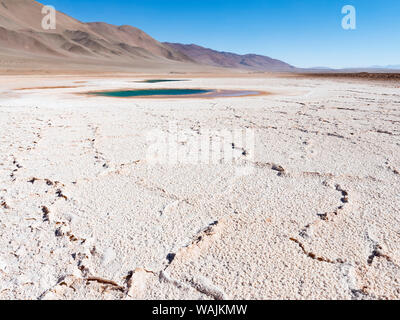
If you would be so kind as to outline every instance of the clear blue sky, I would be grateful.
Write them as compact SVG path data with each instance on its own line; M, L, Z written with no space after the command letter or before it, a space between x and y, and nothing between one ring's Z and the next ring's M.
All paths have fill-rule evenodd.
M327 66L332 67L360 67L378 65L400 64L400 0L394 0L178 0L38 0L44 4L53 5L59 10L85 22L102 21L118 25L128 24L138 27L160 41L193 43L219 50L240 53L257 53L280 59L299 67ZM350 4L357 9L357 30L344 30L341 25L342 16L341 7Z

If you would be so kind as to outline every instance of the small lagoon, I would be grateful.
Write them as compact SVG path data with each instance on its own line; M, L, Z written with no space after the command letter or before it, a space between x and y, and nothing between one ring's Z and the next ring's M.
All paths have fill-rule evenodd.
M175 96L194 95L198 95L213 92L213 90L197 89L158 89L141 89L127 90L115 91L95 92L89 93L94 95L110 97L135 97L166 96Z
M181 79L150 79L148 80L136 81L136 83L148 83L150 84L157 83L174 82L187 81L189 80Z
M125 89L101 91L94 91L85 93L94 96L98 96L120 98L190 98L209 98L236 97L255 96L269 94L266 92L258 91L236 90L205 89L191 88L148 88L144 89Z

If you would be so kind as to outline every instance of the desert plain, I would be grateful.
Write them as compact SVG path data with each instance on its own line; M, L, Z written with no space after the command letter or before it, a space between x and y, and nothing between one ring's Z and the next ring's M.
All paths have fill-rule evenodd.
M11 75L3 74L0 81L0 299L400 299L400 97L398 80L284 75L139 75ZM238 141L223 141L238 152L239 162L215 161L211 163L149 163L147 155L149 147L148 133L156 128L168 134L171 123L195 136L227 130L253 130L255 147L250 151ZM87 96L84 92L126 88L150 88L206 88L228 90L267 91L268 95L206 99L198 97L155 99L118 98ZM137 81L150 78L183 79L188 81L146 84Z

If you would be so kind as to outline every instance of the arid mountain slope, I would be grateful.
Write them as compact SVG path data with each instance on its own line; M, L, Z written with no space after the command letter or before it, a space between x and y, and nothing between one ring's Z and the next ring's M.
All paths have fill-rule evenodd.
M170 48L160 43L138 28L126 25L120 26L116 26L100 22L86 24L92 31L109 42L127 51L143 49L157 56L164 57L168 59L180 61L189 61L189 58L178 51Z
M292 71L293 67L281 61L258 55L239 55L231 53L219 52L194 45L186 45L167 43L161 43L139 29L131 26L116 26L101 22L85 23L79 21L60 12L56 12L56 30L43 30L42 21L45 16L42 12L43 5L33 0L0 0L0 70L11 70L15 69L22 70L72 69L83 70L90 68L104 69L117 67L118 70L155 71L208 71L220 68L240 69L262 71Z
M199 46L192 44L188 45L176 43L163 43L171 48L181 52L195 61L199 63L213 66L229 68L237 68L262 71L295 71L294 67L282 61L270 58L265 56L253 54L240 55L238 54L227 52L221 52Z
M28 59L45 59L50 62L53 57L69 63L80 63L85 64L87 60L98 61L98 65L111 64L140 64L144 66L154 64L178 62L191 63L191 59L179 52L162 44L137 28L126 26L115 26L104 23L83 23L57 11L57 30L44 30L41 25L43 17L42 10L43 5L33 0L0 0L0 55L3 61L7 61L13 56L24 57ZM7 56L8 60L3 57Z

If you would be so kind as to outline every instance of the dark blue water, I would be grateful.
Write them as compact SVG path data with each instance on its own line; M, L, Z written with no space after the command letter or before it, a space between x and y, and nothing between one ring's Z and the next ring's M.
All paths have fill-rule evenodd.
M174 96L191 95L195 95L208 93L213 92L213 90L195 89L137 89L133 90L118 91L100 92L92 92L91 94L102 96L113 97L138 97L159 96Z
M137 81L137 83L158 83L171 82L184 81L188 81L186 80L169 79L151 79L149 80Z

